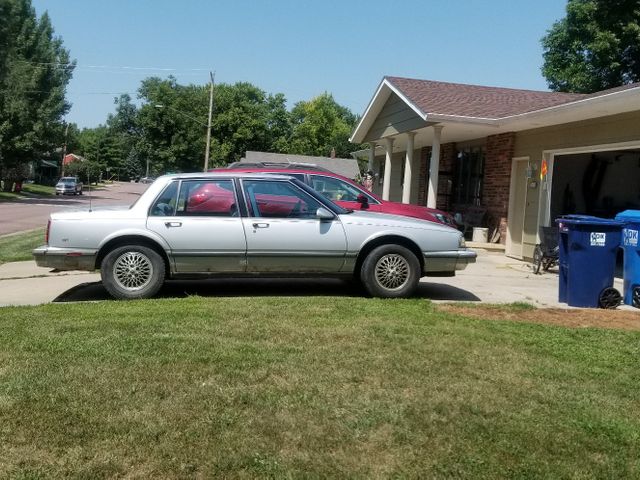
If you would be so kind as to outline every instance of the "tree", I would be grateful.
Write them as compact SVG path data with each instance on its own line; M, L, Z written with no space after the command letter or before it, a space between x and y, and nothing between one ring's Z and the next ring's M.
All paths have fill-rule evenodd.
M47 13L37 19L30 0L0 0L0 79L0 178L5 179L5 189L22 176L28 163L62 144L64 128L61 118L71 108L65 99L65 91L75 65L70 59L68 50L64 49L62 40L56 36Z
M207 86L179 85L174 78L165 79L149 78L142 82L138 95L144 102L138 112L137 123L142 141L137 148L137 154L142 158L149 158L152 174L170 171L198 171L202 169L205 149L209 91ZM214 108L212 122L211 155L210 167L221 166L240 159L246 150L275 151L276 145L286 145L290 130L285 98L282 94L270 95L250 83L231 84L216 84L214 90Z
M544 63L542 71L551 89L555 91L567 92L590 93L634 82L640 81L640 2L636 0L568 0L566 17L555 23L542 40Z
M287 149L287 153L321 156L329 156L334 149L337 157L348 157L351 151L357 149L357 145L349 143L348 139L357 122L357 117L348 109L338 104L330 93L325 93L308 101L298 102L291 111L292 132Z

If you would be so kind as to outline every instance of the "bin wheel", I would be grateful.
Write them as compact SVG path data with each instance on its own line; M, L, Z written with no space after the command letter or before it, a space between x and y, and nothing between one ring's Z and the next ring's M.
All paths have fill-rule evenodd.
M599 304L600 308L609 309L613 309L620 305L622 299L621 295L615 288L611 287L607 287L600 293L599 300Z
M541 248L540 245L536 245L534 250L533 257L533 273L535 274L539 274L542 265L543 259L543 253Z
M632 293L632 306L636 308L640 308L640 287L637 286L633 288Z

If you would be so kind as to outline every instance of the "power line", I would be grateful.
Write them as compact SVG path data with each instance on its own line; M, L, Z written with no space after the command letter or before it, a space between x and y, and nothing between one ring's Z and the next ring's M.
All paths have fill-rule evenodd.
M79 68L102 69L143 70L170 72L183 72L187 71L192 72L205 72L209 70L205 68L177 68L155 67L133 66L103 65L86 65L69 62L66 63L62 62L36 62L24 60L18 60L18 62L34 65L66 67L64 68L72 67Z

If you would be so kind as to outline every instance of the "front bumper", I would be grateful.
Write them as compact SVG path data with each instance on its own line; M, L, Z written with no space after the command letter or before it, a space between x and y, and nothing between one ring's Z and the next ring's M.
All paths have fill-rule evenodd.
M431 274L440 274L446 272L454 273L457 270L464 270L469 263L475 263L477 255L475 251L464 248L450 251L423 252L424 260L424 273L428 275Z
M46 245L37 248L32 251L34 257L37 265L41 267L52 268L59 270L80 270L91 271L95 270L95 264L98 250L78 249L51 247Z

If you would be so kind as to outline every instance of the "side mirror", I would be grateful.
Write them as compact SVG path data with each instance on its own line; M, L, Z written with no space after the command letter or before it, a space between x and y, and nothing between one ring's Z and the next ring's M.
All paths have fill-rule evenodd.
M316 217L320 220L333 220L335 217L335 215L327 209L323 207L321 207L317 209L316 213Z
M361 204L361 209L366 209L369 207L368 200L367 196L363 194L359 194L356 201Z

